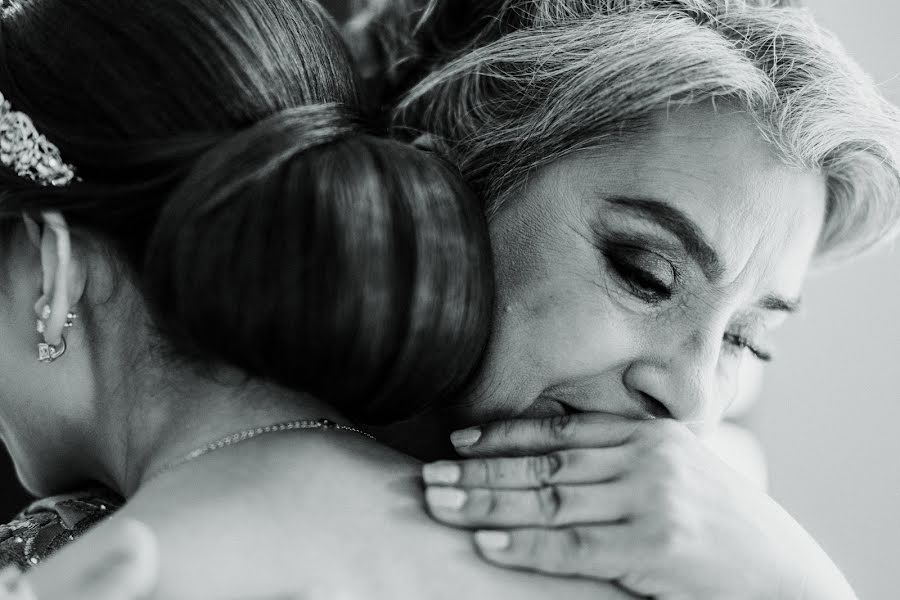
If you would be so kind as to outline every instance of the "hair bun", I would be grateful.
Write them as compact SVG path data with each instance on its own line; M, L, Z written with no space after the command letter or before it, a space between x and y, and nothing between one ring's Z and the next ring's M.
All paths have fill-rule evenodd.
M478 205L454 170L437 158L406 144L365 134L352 116L334 104L285 110L237 134L206 153L163 208L149 242L144 272L148 300L158 322L178 351L213 362L232 363L249 373L326 399L351 418L371 423L402 419L451 394L466 382L479 360L488 334L493 281L486 227Z

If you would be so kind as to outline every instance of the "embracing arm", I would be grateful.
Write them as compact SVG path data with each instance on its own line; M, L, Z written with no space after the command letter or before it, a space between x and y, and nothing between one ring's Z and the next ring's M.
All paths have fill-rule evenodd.
M450 526L484 530L475 536L482 556L494 564L558 575L575 575L603 581L616 581L631 591L661 599L692 598L762 598L782 600L851 600L857 597L836 566L798 523L758 487L721 462L686 428L672 420L635 421L607 415L594 414L547 420L502 422L480 428L456 447L466 460L428 465L424 471L431 515Z
M374 533L371 538L381 544L380 555L391 557L388 562L376 560L365 567L367 571L380 573L384 579L401 584L391 589L388 598L408 598L494 600L507 597L519 600L636 600L640 597L611 582L583 577L549 577L526 568L502 569L479 558L470 532L442 526L428 517L419 478L415 475L421 467L411 460L401 469L395 460L367 466L362 472L373 480L371 486L356 480L364 485L359 494L368 497L372 506L394 506L386 514L390 518L382 520L385 534ZM384 469L384 464L392 464L390 472Z

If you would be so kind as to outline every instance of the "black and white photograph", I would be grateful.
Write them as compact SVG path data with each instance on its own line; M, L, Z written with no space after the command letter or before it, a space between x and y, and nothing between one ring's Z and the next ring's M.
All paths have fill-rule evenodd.
M900 2L870 0L0 0L0 441L0 600L896 600L900 590Z

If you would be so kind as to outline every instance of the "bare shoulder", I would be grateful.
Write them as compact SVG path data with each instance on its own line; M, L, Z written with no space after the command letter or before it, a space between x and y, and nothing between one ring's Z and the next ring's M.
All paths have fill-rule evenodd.
M296 596L315 598L460 598L493 600L503 592L526 600L563 597L618 600L632 597L614 587L584 581L559 579L493 568L477 558L468 534L433 524L424 511L419 478L419 466L414 460L363 439L335 437L333 441L282 438L259 448L266 456L213 457L200 469L187 470L139 494L122 512L148 523L159 535L162 552L162 580L157 598L198 598Z

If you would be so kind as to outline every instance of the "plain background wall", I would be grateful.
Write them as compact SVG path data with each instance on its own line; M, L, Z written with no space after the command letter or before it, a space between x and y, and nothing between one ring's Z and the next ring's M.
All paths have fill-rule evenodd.
M862 600L887 600L900 598L900 247L894 247L835 270L811 275L805 295L805 313L786 325L777 337L779 356L771 366L751 420L768 456L772 495L807 527L845 572ZM900 103L900 4L894 0L807 0L806 6L843 41L849 52L874 76L894 103Z

